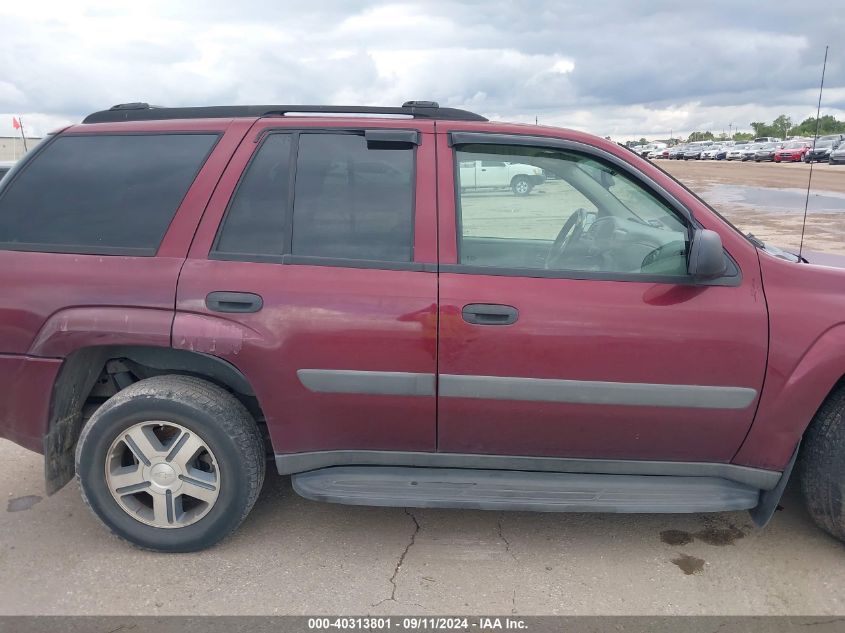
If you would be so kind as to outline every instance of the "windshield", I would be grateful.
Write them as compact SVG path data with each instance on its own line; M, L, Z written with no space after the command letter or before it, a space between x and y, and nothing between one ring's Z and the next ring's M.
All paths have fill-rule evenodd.
M834 142L833 140L820 140L816 142L816 148L820 148L831 147L833 146Z
M804 147L806 145L802 142L792 142L792 143L785 144L784 149L800 149Z

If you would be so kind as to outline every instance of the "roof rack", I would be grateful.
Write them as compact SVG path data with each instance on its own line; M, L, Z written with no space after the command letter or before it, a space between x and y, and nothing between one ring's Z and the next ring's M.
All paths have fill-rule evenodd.
M437 102L429 101L407 101L400 107L325 106L317 105L261 105L227 106L183 107L172 108L155 106L143 102L119 104L108 109L89 114L82 123L94 123L176 119L250 117L283 116L290 114L307 113L311 114L402 115L420 119L458 120L471 121L488 121L485 117L475 113L455 108L441 108Z

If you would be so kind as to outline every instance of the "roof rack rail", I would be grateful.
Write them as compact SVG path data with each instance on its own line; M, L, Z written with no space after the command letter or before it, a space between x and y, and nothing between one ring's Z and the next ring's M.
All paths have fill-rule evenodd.
M155 106L141 102L118 104L109 109L90 114L82 122L86 124L95 123L154 120L181 119L283 116L290 114L307 113L311 114L402 115L420 119L477 121L488 121L485 117L475 113L460 109L440 107L436 101L407 101L400 107L329 106L315 105L259 105L225 106L181 107L172 108Z

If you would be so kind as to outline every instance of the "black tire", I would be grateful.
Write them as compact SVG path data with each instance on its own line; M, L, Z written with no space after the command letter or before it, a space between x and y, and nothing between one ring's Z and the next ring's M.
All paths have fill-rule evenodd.
M512 179L511 186L514 195L521 196L525 196L529 195L534 186L529 179L523 176L517 176Z
M833 392L827 399L817 413L805 435L802 446L798 469L807 510L817 525L836 538L845 541L845 386Z
M116 535L142 548L163 552L188 552L207 548L224 538L239 526L254 505L262 486L265 473L265 454L263 440L254 420L242 403L222 388L199 378L177 375L165 375L142 380L120 391L98 409L82 430L76 450L76 471L82 497L98 519ZM199 436L215 455L219 470L219 494L211 509L197 522L181 527L156 527L137 520L119 505L108 488L105 474L106 458L113 441L130 426L150 420L160 420L181 425Z

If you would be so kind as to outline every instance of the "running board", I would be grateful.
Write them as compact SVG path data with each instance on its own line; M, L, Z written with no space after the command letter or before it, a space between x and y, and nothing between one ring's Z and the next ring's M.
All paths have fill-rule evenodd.
M397 467L358 467L331 467L292 475L293 488L300 495L311 500L354 505L430 508L459 508L493 510L516 510L548 512L680 513L743 510L757 506L761 490L717 477L697 477L587 474L487 470Z

